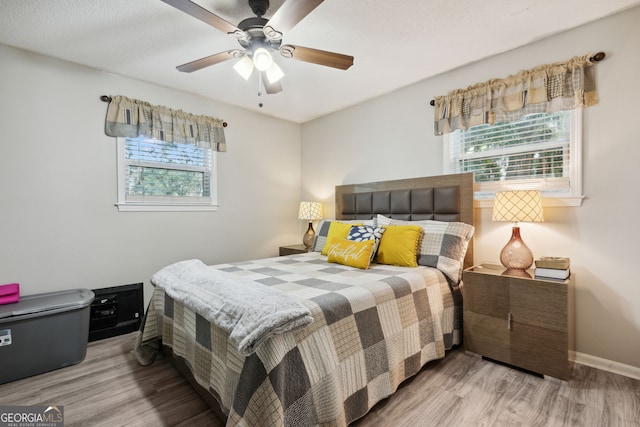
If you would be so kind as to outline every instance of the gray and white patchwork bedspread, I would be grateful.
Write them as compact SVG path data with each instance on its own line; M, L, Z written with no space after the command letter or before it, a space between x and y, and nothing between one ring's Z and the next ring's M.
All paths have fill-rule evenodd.
M441 271L427 267L409 268L373 264L368 271L326 262L326 257L316 252L221 265L210 267L281 290L301 301L311 311L314 321L301 330L279 334L265 341L249 356L242 356L225 331L217 327L195 309L171 298L160 287L156 287L142 327L139 343L134 352L140 359L147 349L161 339L163 345L171 347L174 355L185 360L196 380L213 394L228 417L227 426L345 426L366 414L375 403L394 393L401 382L417 373L427 361L444 357L446 349L460 342L461 301L457 289L452 290Z

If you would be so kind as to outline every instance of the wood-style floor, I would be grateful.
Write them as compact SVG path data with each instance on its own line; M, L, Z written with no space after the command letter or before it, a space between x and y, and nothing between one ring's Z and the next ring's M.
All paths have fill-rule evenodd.
M640 426L640 381L579 365L575 366L571 380L567 382L540 378L465 354L463 350L454 350L443 360L430 363L418 375L404 383L394 396L381 402L366 416L353 425L359 427L408 426ZM129 353L134 341L134 334L130 334L88 344L87 358L80 364L0 386L0 405L64 405L65 426L224 426L222 422L168 361L161 357L150 367L139 366Z

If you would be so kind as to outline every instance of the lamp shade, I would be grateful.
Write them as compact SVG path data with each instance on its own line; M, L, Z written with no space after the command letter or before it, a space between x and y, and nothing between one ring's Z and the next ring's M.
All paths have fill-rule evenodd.
M506 191L496 193L492 215L492 221L498 221L521 222L544 222L541 197L539 191L535 190L521 190L519 191Z
M323 205L319 202L302 201L304 202L300 202L299 213L299 219L308 220L317 220L322 219L323 213L322 206Z
M284 78L284 73L280 67L279 67L274 61L271 66L266 70L266 75L269 82L269 83L273 84L277 82L282 79L283 76Z
M253 67L253 62L249 56L245 56L237 62L233 67L236 72L242 76L247 81L251 75L253 71L254 65Z
M256 49L253 55L253 61L256 68L261 71L265 71L270 68L273 62L273 58L265 48L261 47Z

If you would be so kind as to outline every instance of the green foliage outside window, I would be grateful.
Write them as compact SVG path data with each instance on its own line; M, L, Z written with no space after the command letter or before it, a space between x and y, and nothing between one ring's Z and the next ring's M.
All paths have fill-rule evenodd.
M456 172L475 172L476 182L489 182L530 179L563 177L567 172L565 168L569 153L570 127L570 115L567 110L552 114L540 113L529 115L519 121L476 126L464 131L455 131L452 135L452 151Z
M129 194L136 195L169 196L204 196L204 173L198 172L184 171L168 169L130 166L128 172Z
M139 138L127 138L125 146L125 156L127 167L126 175L127 195L206 197L210 196L209 182L211 155L210 150L186 144L178 144L169 142L146 140Z

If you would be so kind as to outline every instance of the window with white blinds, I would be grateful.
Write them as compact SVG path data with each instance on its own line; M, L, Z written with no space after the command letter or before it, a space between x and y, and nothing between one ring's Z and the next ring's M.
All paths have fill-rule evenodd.
M210 149L198 147L194 145L168 142L141 138L118 138L118 174L119 184L118 205L121 210L212 210L216 208L215 166L215 153Z
M492 198L496 191L524 189L536 189L542 191L543 197L577 199L566 203L572 205L578 204L581 197L581 110L568 110L550 114L544 113L531 114L518 121L475 126L465 130L457 130L445 136L445 173L474 172L476 184L476 199Z

